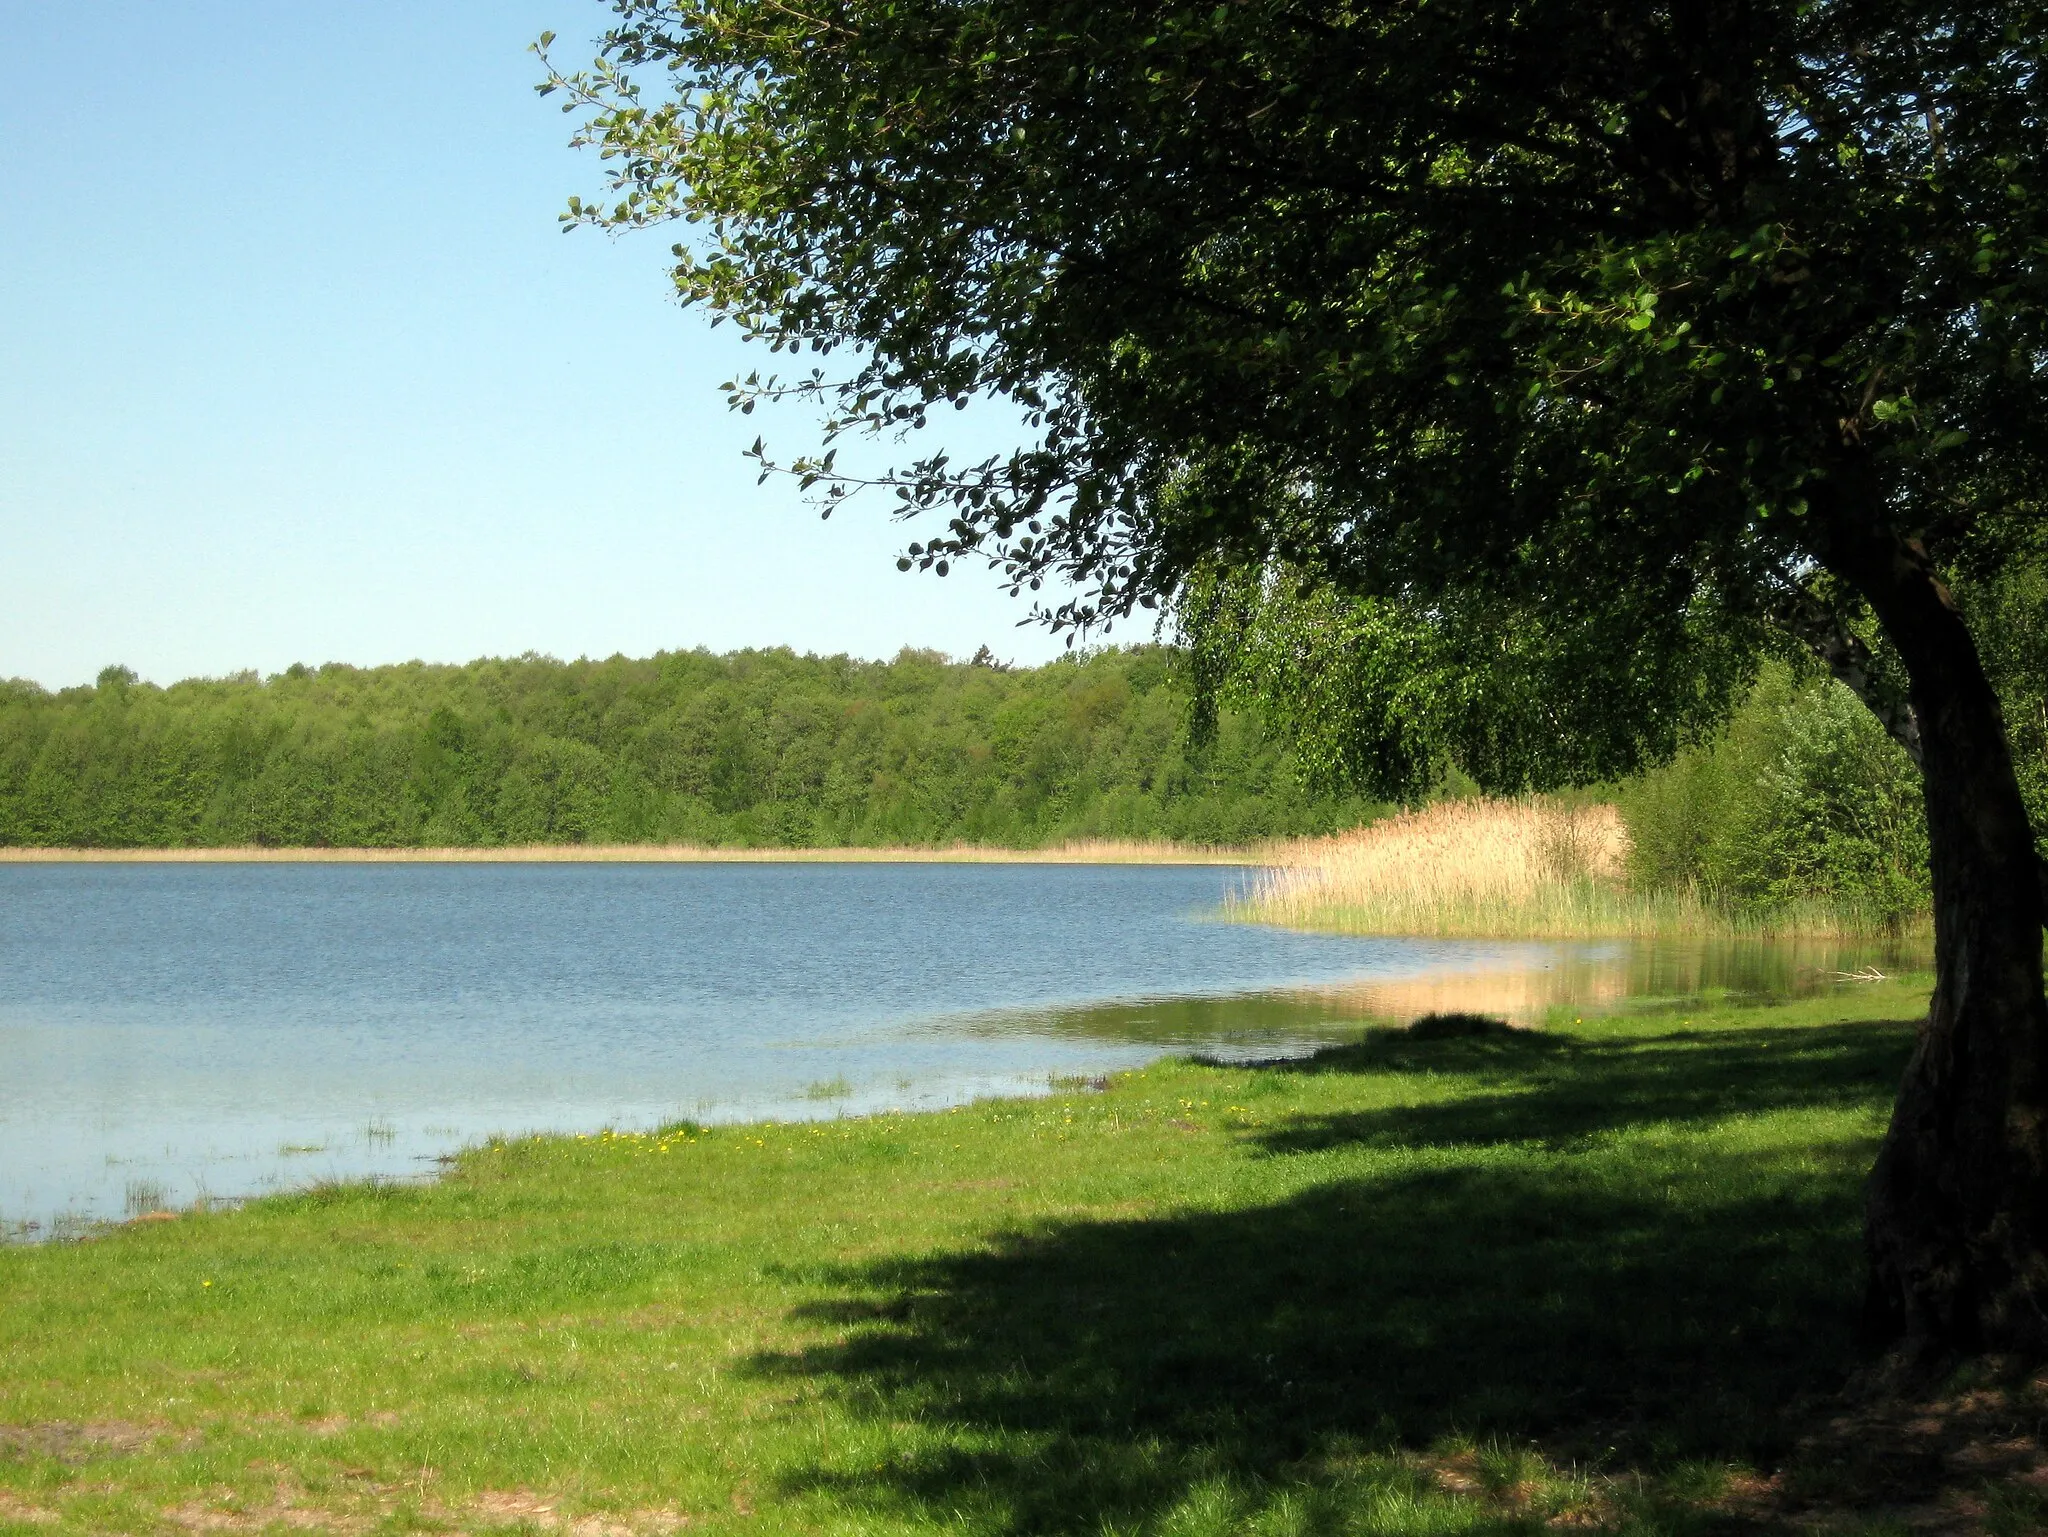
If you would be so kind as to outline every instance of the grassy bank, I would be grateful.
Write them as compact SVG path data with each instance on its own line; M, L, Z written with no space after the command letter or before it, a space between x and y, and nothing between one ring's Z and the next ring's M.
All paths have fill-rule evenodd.
M1738 907L1708 900L1692 887L1645 888L1628 878L1629 836L1612 805L1576 806L1552 801L1471 799L1442 802L1333 837L1293 841L1270 850L1268 872L1228 908L1237 919L1335 933L1487 938L1819 938L1912 940L1932 933L1924 918L1900 923L1844 903L1793 897L1765 906Z
M796 848L714 847L684 844L546 844L505 847L468 846L333 848L318 847L52 848L0 847L0 863L845 863L1256 864L1263 856L1262 848L1230 848L1156 840L1073 840L1042 848L1012 848L976 845Z
M1550 1033L1435 1039L1388 1031L1305 1063L1245 1068L1166 1063L1090 1092L920 1116L521 1142L474 1151L431 1187L334 1189L124 1229L92 1242L0 1252L0 1531L276 1531L1534 1533L1555 1526L1674 1535L1791 1516L1876 1532L1867 1502L1941 1510L1993 1533L2032 1531L2048 1509L1994 1466L1875 1465L1853 1447L1795 1446L1852 1363L1859 1189L1910 1034L1923 992L1883 983L1779 1008L1670 1009L1614 1019L1559 1017Z

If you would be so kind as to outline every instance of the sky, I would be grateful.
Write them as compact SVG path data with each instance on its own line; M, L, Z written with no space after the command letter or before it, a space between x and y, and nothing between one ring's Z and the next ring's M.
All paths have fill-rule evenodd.
M893 558L920 531L856 500L827 522L786 482L761 486L743 452L765 423L728 411L718 384L770 359L675 303L665 272L672 232L561 234L556 217L570 194L601 190L601 163L566 146L573 121L532 90L541 70L526 45L552 29L560 62L587 60L611 12L598 0L360 0L345 6L109 0L92 7L0 0L11 87L0 100L0 674L69 687L119 663L156 682L324 662L454 661L535 651L565 657L779 645L881 658L908 644L1033 662L1063 649L982 571L902 575ZM764 425L770 446L789 458L816 444L815 415L784 410Z

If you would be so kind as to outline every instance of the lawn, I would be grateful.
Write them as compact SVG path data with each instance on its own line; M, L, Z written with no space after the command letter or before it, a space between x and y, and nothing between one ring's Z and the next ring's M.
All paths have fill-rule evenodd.
M1866 1489L1803 1439L1857 1360L1858 1195L1925 990L1887 982L1770 1008L1696 1002L1466 1038L1381 1031L1303 1062L1235 1067L1176 1060L1043 1100L993 1101L946 1113L497 1143L468 1153L431 1186L341 1187L115 1230L88 1241L0 1251L0 1532L510 1531L1510 1533L1557 1527L1680 1534L1801 1518L1840 1530L1894 1530L1880 1504L1919 1499L1992 1533L2037 1531L2048 1506L2023 1481L1944 1474L1941 1489Z

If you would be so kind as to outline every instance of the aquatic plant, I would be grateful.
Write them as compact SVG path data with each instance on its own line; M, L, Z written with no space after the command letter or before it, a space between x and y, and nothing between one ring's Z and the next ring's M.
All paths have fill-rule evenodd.
M1340 933L1469 937L1629 937L1773 934L1789 937L1892 937L1903 931L1897 913L1815 898L1791 898L1766 908L1747 908L1710 897L1693 885L1644 889L1629 882L1630 836L1617 809L1607 804L1578 805L1555 800L1471 798L1439 802L1336 837L1293 841L1272 850L1272 865L1226 906L1232 918Z

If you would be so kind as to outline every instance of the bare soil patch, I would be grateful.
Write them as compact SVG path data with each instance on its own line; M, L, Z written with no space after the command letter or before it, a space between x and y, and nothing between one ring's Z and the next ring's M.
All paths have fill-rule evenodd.
M73 1466L107 1456L131 1455L156 1448L171 1433L168 1426L117 1420L85 1422L52 1421L22 1426L0 1425L0 1455L48 1457Z

